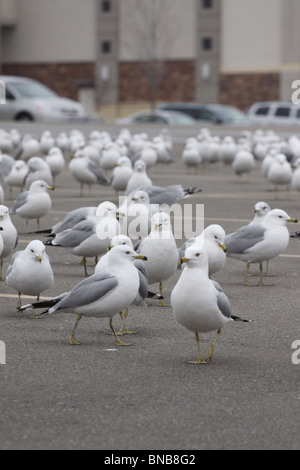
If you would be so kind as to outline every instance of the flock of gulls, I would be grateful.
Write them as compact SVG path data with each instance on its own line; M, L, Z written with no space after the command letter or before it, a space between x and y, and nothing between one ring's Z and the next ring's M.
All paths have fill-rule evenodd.
M246 267L244 283L250 286L249 269L252 264L259 264L259 285L263 286L268 272L268 263L287 250L290 237L287 225L298 221L281 209L272 209L265 201L258 201L254 208L253 221L228 235L220 225L210 225L196 237L178 245L175 239L168 207L201 192L199 188L184 188L180 184L165 187L155 186L148 173L151 167L173 163L173 141L167 129L163 129L152 139L145 133L133 134L127 129L120 129L114 138L107 132L94 130L86 137L79 129L53 136L50 131L45 131L38 137L23 135L13 128L10 132L0 130L0 246L1 280L19 295L18 311L37 310L36 317L64 312L77 315L76 322L70 336L70 344L77 345L76 332L82 316L107 318L118 346L130 346L120 338L135 333L128 328L127 321L130 308L156 301L160 307L170 307L177 322L195 334L199 356L192 364L206 364L213 359L216 343L224 327L232 321L248 322L233 315L230 302L220 285L212 279L213 275L225 268L227 257L243 261ZM296 135L284 139L272 131L242 132L238 139L229 136L222 139L213 135L204 127L197 136L186 140L181 157L181 164L187 173L212 165L228 166L239 177L249 174L259 164L263 177L275 186L276 198L280 187L300 192L300 140ZM84 266L83 280L69 291L49 300L39 299L42 293L53 287L55 278L47 251L49 246L63 248L79 258ZM40 219L48 214L53 205L49 190L54 190L58 179L64 171L69 171L78 187L78 208L66 214L64 218L47 230L40 230ZM123 202L118 206L110 200L101 202L97 207L84 207L79 203L86 186L101 185L111 188L112 192L123 196ZM33 233L44 240L34 239L23 251L18 251L18 233L10 216L37 221L37 231ZM200 350L200 333L217 332L206 358ZM164 283L172 278L177 271L180 277L172 289L170 306L164 300ZM123 318L120 332L115 331L113 317L119 314ZM22 295L36 298L36 302L22 306ZM88 276L89 257L95 259L94 272ZM9 266L4 274L4 262L8 262ZM17 187L19 194L14 200L13 195ZM300 238L300 234L296 232L291 236Z

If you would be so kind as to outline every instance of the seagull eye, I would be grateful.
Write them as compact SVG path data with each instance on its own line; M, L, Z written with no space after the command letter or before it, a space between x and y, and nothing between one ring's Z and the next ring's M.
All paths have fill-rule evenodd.
M131 254L130 251L127 251L126 254L129 255Z
M279 216L278 215L279 219L283 219L283 216Z
M34 253L34 251L35 250L31 249L31 252Z
M197 252L196 257L200 257L200 253L198 253Z

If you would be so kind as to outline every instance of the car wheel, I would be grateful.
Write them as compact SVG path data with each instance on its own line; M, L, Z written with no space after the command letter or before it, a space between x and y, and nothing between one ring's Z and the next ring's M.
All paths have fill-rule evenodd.
M19 113L16 117L15 120L18 121L32 121L30 122L34 121L34 119L32 115L26 112L21 112L23 113Z

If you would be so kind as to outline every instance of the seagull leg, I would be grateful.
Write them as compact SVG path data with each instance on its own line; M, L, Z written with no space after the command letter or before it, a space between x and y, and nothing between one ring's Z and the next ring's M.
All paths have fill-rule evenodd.
M21 292L18 292L18 304L17 308L20 309L22 305L21 298Z
M249 281L249 272L251 264L251 263L248 262L247 264L245 276L245 285L248 286L252 286L255 284L251 284Z
M260 263L260 280L259 284L262 286L273 286L273 284L268 284L264 283L263 278L263 265L264 264Z
M194 365L203 364L207 364L207 362L206 361L202 359L200 349L200 341L198 332L196 332L196 339L198 350L198 360L196 361L189 361L189 364L196 364Z
M158 305L161 307L171 307L171 305L169 304L167 304L163 301L165 300L161 300L160 304ZM161 297L163 297L163 285L161 281L160 284L159 288Z
M112 319L110 319L110 327L114 335L118 346L132 346L132 344L129 344L121 342L116 333L114 329Z
M82 315L78 315L77 318L76 322L71 334L70 339L69 341L70 345L80 345L80 344L75 337L75 333L79 323L82 317Z
M207 359L208 361L212 361L215 351L215 347L216 343L220 336L221 336L222 332L223 331L219 330L218 331L217 335L214 341L212 342L209 353L208 352Z
M125 328L123 334L128 334L130 335L137 334L139 333L128 329L126 326L126 321L129 314L129 310L127 308L126 310L123 317L124 317L122 328L122 331L124 326Z

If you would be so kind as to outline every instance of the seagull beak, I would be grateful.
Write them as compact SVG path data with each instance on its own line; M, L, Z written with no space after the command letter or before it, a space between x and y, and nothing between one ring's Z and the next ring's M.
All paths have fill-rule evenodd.
M163 224L157 224L153 227L156 229L157 229L161 228Z
M148 258L147 257L142 255L139 255L134 257L137 261L138 260L148 261Z
M139 200L136 198L132 198L131 201L137 202Z
M186 257L184 257L180 260L179 264L181 265L185 263L187 263L191 260Z
M55 187L51 186L50 185L47 189L50 191L55 191Z
M111 245L111 246L107 248L107 250L108 252L112 250L114 247L114 245Z
M220 248L221 247L225 254L227 254L227 248L225 244L223 244L219 243Z
M294 218L289 219L287 222L292 223L298 223L298 220Z
M42 256L40 255L38 255L37 258L40 264L42 263Z

